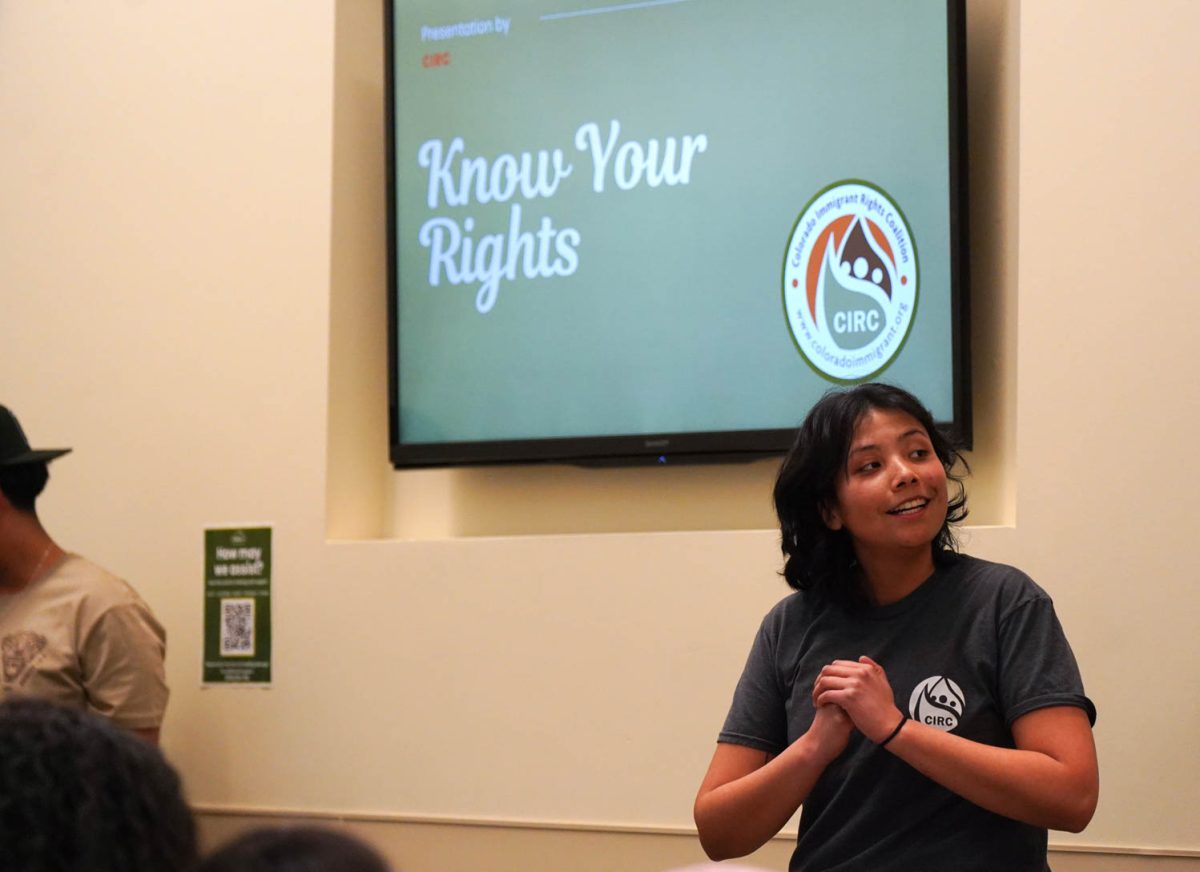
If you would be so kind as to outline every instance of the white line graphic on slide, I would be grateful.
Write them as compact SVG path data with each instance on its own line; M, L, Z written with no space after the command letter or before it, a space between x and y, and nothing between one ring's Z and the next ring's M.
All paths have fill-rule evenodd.
M596 7L582 10L548 14L540 16L540 21L556 20L591 15L604 14L658 6L689 2L693 0L640 0L642 1L602 7Z

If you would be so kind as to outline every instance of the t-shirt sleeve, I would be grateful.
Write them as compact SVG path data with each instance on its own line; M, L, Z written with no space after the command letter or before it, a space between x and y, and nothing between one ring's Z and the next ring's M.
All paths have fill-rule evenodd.
M1096 719L1096 710L1092 701L1086 696L1077 663L1049 597L1042 593L1023 602L1002 618L999 632L1000 670L1000 701L1002 714L1009 726L1021 716L1037 709L1055 706L1075 706L1083 709L1093 725Z
M165 647L165 631L143 603L119 603L105 610L85 635L80 653L84 687L89 709L128 729L157 729L162 723L168 696L164 667Z
M787 730L784 692L779 682L776 664L776 640L771 629L773 615L768 615L759 630L736 688L730 709L717 742L741 745L777 754L787 747Z

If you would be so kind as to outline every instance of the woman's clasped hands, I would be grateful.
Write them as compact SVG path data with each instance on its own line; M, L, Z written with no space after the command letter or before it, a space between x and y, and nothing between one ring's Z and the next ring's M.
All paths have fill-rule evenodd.
M823 731L836 723L836 716L829 713L830 708L836 710L847 723L843 725L846 735L842 748L848 740L850 727L855 728L867 738L877 744L882 742L892 734L903 715L894 702L893 692L883 667L865 655L856 661L836 660L822 668L814 685L812 697L817 713L812 729L817 730L824 714Z

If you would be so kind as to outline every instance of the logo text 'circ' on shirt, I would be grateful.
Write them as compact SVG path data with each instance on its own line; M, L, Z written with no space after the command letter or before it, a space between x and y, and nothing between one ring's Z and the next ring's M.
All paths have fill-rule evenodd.
M952 680L944 676L936 675L928 678L918 684L911 695L909 705L909 714L915 720L948 732L957 727L965 709L965 698L960 687Z

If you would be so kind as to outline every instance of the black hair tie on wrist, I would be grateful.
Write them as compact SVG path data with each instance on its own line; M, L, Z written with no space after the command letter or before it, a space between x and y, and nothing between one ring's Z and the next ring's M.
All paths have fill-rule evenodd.
M893 731L882 741L877 745L881 748L886 747L900 732L906 722L909 719L907 715L902 713L901 719Z

